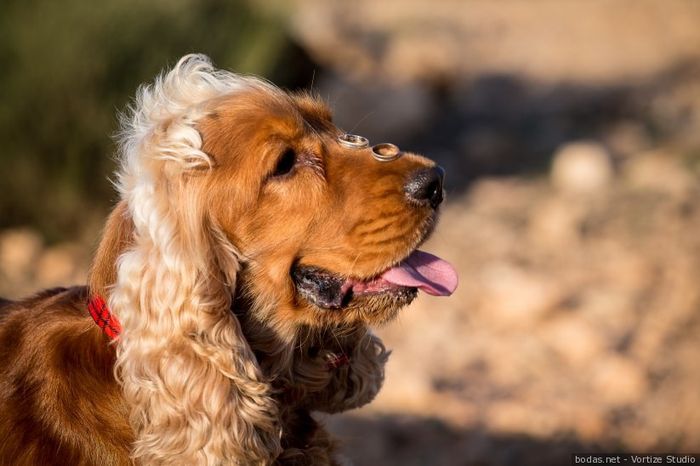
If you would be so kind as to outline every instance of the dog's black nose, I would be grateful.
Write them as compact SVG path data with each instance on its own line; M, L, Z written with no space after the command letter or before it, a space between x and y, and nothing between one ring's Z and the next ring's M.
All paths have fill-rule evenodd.
M435 209L443 200L443 183L445 172L443 168L439 166L421 169L417 170L411 174L405 186L405 191L408 198L413 202L423 205L429 205Z

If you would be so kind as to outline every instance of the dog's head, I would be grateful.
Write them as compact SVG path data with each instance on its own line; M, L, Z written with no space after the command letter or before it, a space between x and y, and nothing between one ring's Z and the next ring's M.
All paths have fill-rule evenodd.
M124 118L117 183L122 200L110 217L91 272L91 291L104 295L124 329L117 342L117 369L137 437L133 455L150 464L174 456L193 464L207 458L240 458L242 462L269 462L280 451L279 408L253 349L272 334L275 347L268 350L279 359L278 369L289 376L295 337L314 329L363 329L362 324L385 322L416 296L418 288L437 295L448 295L456 285L456 274L446 262L415 249L432 232L443 195L443 171L431 161L418 155L353 145L333 123L326 105L305 94L289 94L263 81L213 69L206 56L194 55L183 58L173 69L139 91L131 112ZM367 402L380 386L385 352L374 353L375 344L362 349L370 363L352 362L357 395L349 405ZM306 378L331 383L326 366L313 362L305 368ZM371 385L363 373L374 369ZM189 444L187 454L176 449Z
M414 298L420 289L437 296L452 293L457 279L453 269L444 261L416 249L434 229L443 195L443 170L432 161L417 154L398 152L392 161L381 160L381 148L346 140L343 131L334 125L327 105L309 94L290 94L260 80L213 70L204 56L187 56L155 86L143 88L125 128L119 184L138 235L149 237L155 247L186 254L184 259L210 276L235 286L238 299L256 312L258 317L289 337L296 328L385 323Z
M202 150L212 158L214 167L207 171L207 203L212 217L239 253L242 267L238 287L255 302L253 308L274 314L264 316L280 324L314 326L362 322L379 323L389 320L400 308L413 300L419 287L433 294L448 294L454 289L456 278L446 262L415 250L433 230L443 195L443 170L430 160L414 154L402 153L393 161L381 161L372 153L382 149L347 143L343 132L332 123L330 112L324 103L306 94L289 94L276 89L253 86L211 103L206 115L196 125L203 141Z

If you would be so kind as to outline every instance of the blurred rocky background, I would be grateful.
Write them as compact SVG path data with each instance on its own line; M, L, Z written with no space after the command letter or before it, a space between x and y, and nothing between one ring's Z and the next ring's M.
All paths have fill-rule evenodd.
M422 297L394 323L377 331L394 351L388 366L386 386L371 406L325 420L342 439L346 459L357 465L567 465L572 452L700 452L700 74L700 3L695 0L498 0L355 0L158 1L108 0L103 2L28 0L0 4L0 233L0 294L15 298L41 287L83 282L102 222L115 196L109 182L118 110L124 109L136 87L186 52L207 52L220 67L260 74L290 89L310 88L333 104L337 123L346 130L422 152L438 160L448 170L448 199L439 229L425 248L452 261L460 271L461 285L452 299Z

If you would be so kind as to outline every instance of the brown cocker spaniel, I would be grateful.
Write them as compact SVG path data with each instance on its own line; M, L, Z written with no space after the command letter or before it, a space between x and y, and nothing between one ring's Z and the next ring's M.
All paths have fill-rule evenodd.
M388 351L367 326L389 321L422 290L435 295L449 295L457 285L457 276L447 262L415 249L433 229L443 194L443 171L429 160L387 144L369 147L365 138L341 133L332 123L328 107L306 94L289 94L261 80L214 69L204 55L188 55L151 85L142 87L122 125L117 182L120 200L108 219L90 273L89 286L50 290L17 302L0 301L0 465L115 465L334 464L332 439L311 417L311 411L340 412L369 403L381 387Z

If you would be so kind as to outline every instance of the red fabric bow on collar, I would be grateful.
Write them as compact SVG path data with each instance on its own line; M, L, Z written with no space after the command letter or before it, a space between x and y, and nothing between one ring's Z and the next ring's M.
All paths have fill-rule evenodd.
M111 340L115 340L120 334L122 329L120 324L116 317L112 315L106 303L103 298L97 295L93 295L88 303L88 309L94 321L104 332Z

